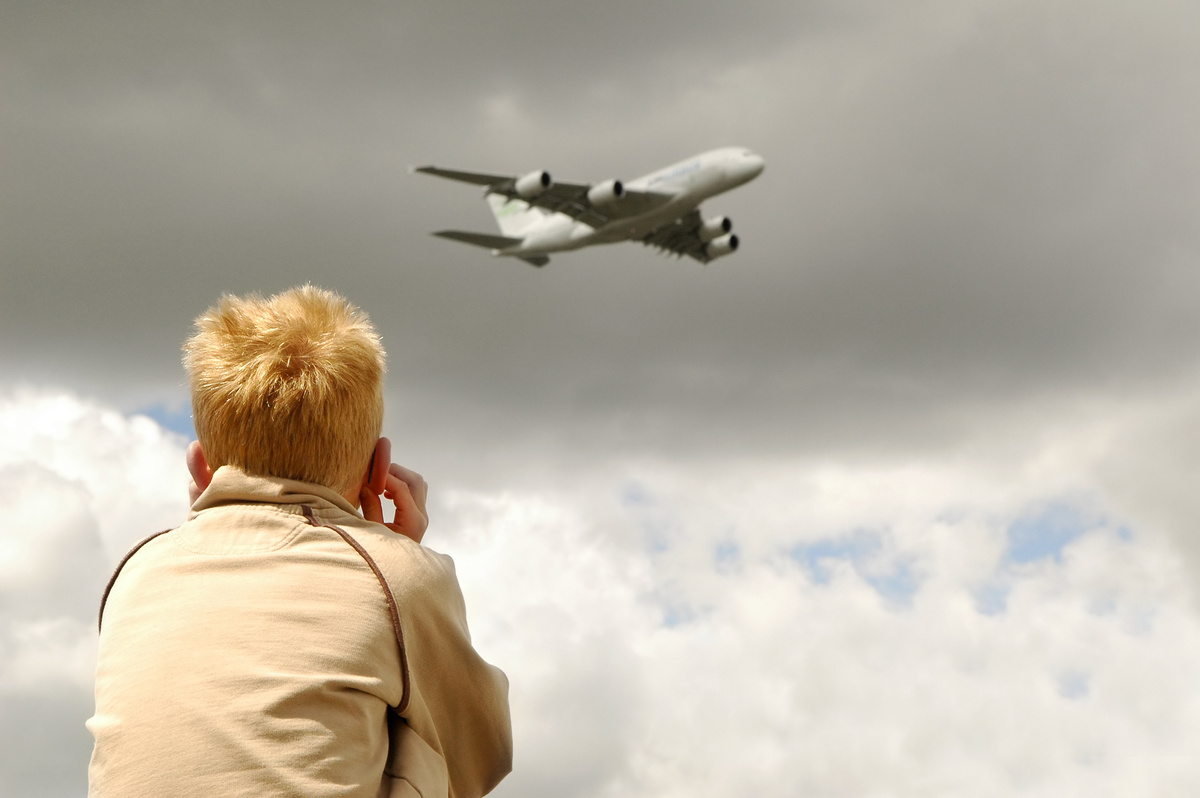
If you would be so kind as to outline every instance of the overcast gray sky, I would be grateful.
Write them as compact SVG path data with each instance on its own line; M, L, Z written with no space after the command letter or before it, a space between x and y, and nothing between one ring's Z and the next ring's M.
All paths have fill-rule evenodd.
M178 351L194 317L225 292L272 292L307 281L338 290L370 312L390 352L387 434L436 490L431 543L458 559L480 644L513 679L518 769L500 793L531 796L1059 794L1089 784L1093 795L1181 794L1198 774L1200 626L1192 585L1200 573L1200 408L1200 9L1188 2L760 2L724 3L0 3L0 491L21 521L0 533L0 701L0 792L25 796L84 794L95 591L127 544L183 516L181 452L189 413ZM630 179L702 150L746 145L767 159L761 178L704 206L733 217L743 248L705 267L629 243L555 256L543 270L428 235L437 228L494 229L477 189L407 172L420 164L515 173L544 167L563 180Z

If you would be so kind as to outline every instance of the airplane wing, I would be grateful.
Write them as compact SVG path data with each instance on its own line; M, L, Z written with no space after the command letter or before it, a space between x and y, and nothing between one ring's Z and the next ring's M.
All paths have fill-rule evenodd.
M541 195L531 200L525 200L532 205L569 216L592 227L600 227L615 219L643 214L670 201L674 195L669 193L641 191L625 189L621 199L603 207L598 207L589 200L588 195L594 185L555 182ZM511 197L522 198L514 191L504 192Z
M449 179L481 185L490 186L501 185L507 183L515 183L515 178L509 176L451 170L430 166L414 168L414 172L429 174Z
M595 186L591 184L570 183L553 181L549 186L535 196L527 196L518 191L517 186L520 177L445 169L433 166L418 167L412 171L484 186L489 192L524 201L532 206L563 214L593 227L600 227L612 220L645 213L668 202L675 196L671 193L625 189L620 199L600 207L589 200L589 193Z
M676 221L659 227L647 234L642 240L645 245L655 247L663 251L681 256L685 255L706 264L714 258L709 255L706 243L700 238L701 216L698 209L694 209Z

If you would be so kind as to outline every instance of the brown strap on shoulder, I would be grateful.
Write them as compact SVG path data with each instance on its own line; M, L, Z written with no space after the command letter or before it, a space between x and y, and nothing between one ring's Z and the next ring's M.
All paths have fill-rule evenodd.
M102 628L103 612L110 592L113 587L118 576L125 565L135 553L152 540L170 531L170 528L154 534L137 543L122 559L117 565L104 590L100 604L98 616L98 632Z
M330 529L335 532L360 555L375 576L384 594L387 603L396 640L398 645L402 674L402 682L403 696L400 702L394 709L397 713L404 713L410 697L409 680L409 670L402 628L397 604L391 589L376 562L361 544L345 530L335 525L319 523L308 506L301 506L306 519L314 526Z
M344 530L336 525L319 523L308 506L302 506L305 517L311 525L330 529L335 532L360 555L375 576L384 594L391 618L391 622L398 647L402 673L402 684L403 696L399 705L394 708L396 712L401 713L406 709L410 695L410 683L408 663L402 628L397 604L389 585L375 561L360 543ZM152 540L173 530L167 529L154 534L137 543L118 563L103 592L98 615L98 631L102 628L103 614L109 595L119 575L126 564L140 549Z

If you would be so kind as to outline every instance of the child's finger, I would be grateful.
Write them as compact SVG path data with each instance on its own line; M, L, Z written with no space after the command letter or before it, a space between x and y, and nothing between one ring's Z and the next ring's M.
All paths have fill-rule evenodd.
M428 487L426 482L421 474L393 462L389 469L389 475L401 481L408 487L413 500L423 513L426 506Z
M417 502L408 483L389 473L388 481L384 496L395 504L395 517L392 525L399 532L409 537L415 541L420 542L428 525L428 519L424 507Z

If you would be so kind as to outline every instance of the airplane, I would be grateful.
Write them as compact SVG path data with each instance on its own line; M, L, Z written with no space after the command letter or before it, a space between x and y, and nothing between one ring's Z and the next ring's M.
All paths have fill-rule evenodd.
M728 216L703 217L698 207L703 200L749 182L764 170L764 158L743 147L728 147L712 150L625 183L612 178L596 184L555 182L547 171L539 170L515 177L423 166L412 171L484 186L484 194L500 228L501 235L455 230L438 231L432 235L490 249L495 256L512 256L540 268L549 262L549 254L579 249L591 245L637 240L660 250L706 263L735 251L740 243Z

